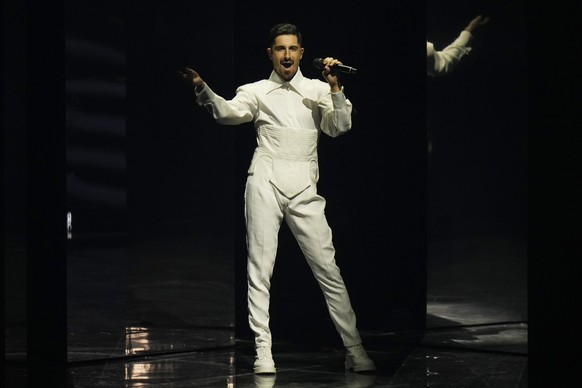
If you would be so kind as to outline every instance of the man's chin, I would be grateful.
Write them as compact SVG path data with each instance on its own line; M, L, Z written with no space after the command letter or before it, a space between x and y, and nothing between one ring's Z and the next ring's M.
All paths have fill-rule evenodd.
M282 69L279 75L286 80L291 80L294 76L296 74L296 70L289 68L291 69Z

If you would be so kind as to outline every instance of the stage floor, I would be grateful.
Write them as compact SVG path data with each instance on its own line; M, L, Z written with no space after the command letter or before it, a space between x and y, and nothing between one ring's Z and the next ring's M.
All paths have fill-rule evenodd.
M345 351L333 335L299 341L274 338L273 354L278 372L274 375L253 375L254 352L252 341L235 338L232 263L218 245L187 240L156 241L133 248L143 260L140 270L128 274L128 255L126 249L77 249L69 258L69 279L75 279L69 286L69 364L60 377L61 386L85 388L102 387L287 387L313 388L364 387L528 388L528 340L526 259L524 242L503 239L479 239L444 242L430 246L428 265L427 325L424 331L361 331L366 350L378 367L374 373L355 373L344 370ZM5 386L12 388L43 386L51 370L28 370L23 362L25 345L23 327L7 326Z

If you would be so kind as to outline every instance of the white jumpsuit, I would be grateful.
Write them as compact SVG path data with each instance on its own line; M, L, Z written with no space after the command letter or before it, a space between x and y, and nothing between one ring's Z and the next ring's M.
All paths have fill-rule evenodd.
M305 78L299 70L290 82L285 82L274 70L268 79L262 80L239 87L234 98L228 101L217 95L207 86L197 94L197 103L207 108L217 122L228 125L234 125L253 121L256 131L257 145L249 168L245 192L245 211L248 257L247 267L249 324L255 335L255 347L271 347L272 341L269 320L270 287L277 249L279 228L284 219L288 224L324 294L330 316L345 346L355 345L362 342L356 326L356 319L345 284L335 260L335 251L332 241L332 233L325 216L325 199L317 193L318 171L317 145L321 131L334 138L351 129L352 105L343 92L331 93L329 85L323 81Z

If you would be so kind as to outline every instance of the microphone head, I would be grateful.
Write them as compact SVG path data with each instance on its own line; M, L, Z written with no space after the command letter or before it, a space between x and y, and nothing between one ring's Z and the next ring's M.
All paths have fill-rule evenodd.
M313 61L313 65L315 68L322 69L325 67L323 63L323 58L315 58Z

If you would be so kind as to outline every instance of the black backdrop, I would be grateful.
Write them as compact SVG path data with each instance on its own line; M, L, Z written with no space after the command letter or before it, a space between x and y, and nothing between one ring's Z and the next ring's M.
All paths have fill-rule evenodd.
M242 204L245 174L254 145L254 132L249 125L232 128L215 125L206 113L194 106L192 93L179 82L175 71L187 65L197 68L214 89L226 97L232 96L236 85L267 76L270 69L265 53L265 31L274 23L285 20L298 24L304 32L306 51L303 72L312 78L319 75L309 65L313 57L332 55L361 70L356 76L345 76L344 86L357 111L352 132L339 139L322 138L320 192L328 199L328 218L334 231L337 258L349 288L361 329L423 328L426 303L426 225L441 225L446 218L426 211L427 196L437 210L463 220L457 228L437 228L452 237L467 230L491 230L492 226L511 234L525 229L525 204L521 201L524 188L524 129L505 125L516 119L514 112L523 113L523 106L516 104L515 86L527 81L518 70L523 64L523 15L520 1L505 5L487 2L447 2L446 6L421 2L394 2L380 9L370 1L354 5L295 2L292 8L275 4L220 2L177 1L141 4L101 2L104 7L122 7L109 14L111 23L125 23L125 28L114 41L127 49L125 72L127 92L127 230L135 240L172 233L212 232L232 246L236 282L237 336L247 336L245 282L246 266ZM51 59L46 46L34 56L41 43L27 42L15 19L10 28L17 33L8 48L12 55L5 61L12 76L4 88L12 97L6 104L7 143L6 197L7 211L7 231L23 237L23 181L25 152L17 152L35 138L24 139L19 129L26 125L18 110L26 77L36 73L35 61L26 63L25 46L34 60L45 53L45 62L54 69L55 78L31 77L31 81L55 86L55 99L46 103L54 108L52 119L63 128L59 88L60 52ZM444 120L430 136L435 147L427 176L427 103L423 40L427 37L442 45L457 34L470 18L481 12L492 15L492 23L456 81L448 79L456 87L444 88L444 80L431 86L438 104L433 113L455 107L464 116L459 122L479 124L466 132L453 121ZM290 336L289 323L300 327L304 321L329 332L330 327L319 291L286 228L282 229L280 254L273 282L273 327L277 336ZM489 176L500 173L503 187L494 187L476 179L478 196L451 188L452 177ZM478 69L485 76L478 88L462 75ZM439 162L441 177L426 184ZM486 61L499 54L502 65L489 66ZM41 117L33 118L39 133L44 130ZM455 145L437 161L444 144ZM48 199L62 200L57 186ZM494 198L500 201L474 201L467 198ZM46 40L62 38L58 29ZM439 120L429 111L432 128ZM38 35L32 22L26 29ZM96 222L91 224L96 229L107 227ZM486 104L487 113L475 109ZM470 217L473 211L484 217ZM32 100L31 107L43 106ZM28 190L34 191L34 180Z
M573 281L571 267L578 257L571 254L573 247L578 254L579 192L572 184L580 172L579 146L579 116L578 112L579 88L572 88L580 69L577 57L570 55L578 43L568 39L580 27L576 23L579 5L528 3L525 12L520 9L524 2L448 2L410 3L410 13L390 14L374 5L362 3L315 14L311 3L295 9L303 16L313 17L313 27L303 26L322 35L321 23L336 22L345 31L365 31L372 28L381 32L375 46L370 38L357 42L358 48L369 47L364 56L370 62L386 64L378 54L392 51L392 46L383 44L391 22L402 26L429 11L428 36L437 41L433 28L454 30L463 25L458 23L486 10L494 17L493 21L505 20L496 36L503 40L520 30L515 22L528 19L527 69L528 109L528 206L530 220L528 233L530 289L536 302L533 308L531 351L537 355L557 355L575 332L564 334L564 330L575 328L568 310L568 295L580 295L579 282ZM61 330L53 330L53 324L62 325L63 288L58 286L64 279L62 241L48 241L43 231L64 229L64 184L61 172L65 171L64 150L64 133L45 131L50 126L64 129L63 107L64 93L63 58L64 13L61 4L6 1L4 24L4 119L4 188L6 252L6 325L20 321L26 307L45 314L41 320L30 322L31 330L45 335L29 347L42 362L53 355L56 363L63 359L64 335ZM234 86L233 56L225 53L224 45L232 45L228 50L233 51L235 37L235 21L242 23L234 11L233 2L226 2L187 6L183 4L160 5L165 11L155 12L143 2L131 10L127 17L149 16L151 23L143 21L136 24L149 27L142 32L146 37L155 20L159 28L179 29L163 47L174 53L173 57L166 51L160 54L172 59L167 68L195 62L217 89L226 93ZM515 41L499 53L492 39L488 45L491 58L501 54L496 63L515 64L521 41ZM288 15L289 10L277 11L269 5L253 12L249 7L247 24L252 24L271 16ZM146 206L146 198L132 200L136 208L133 225L153 214L164 214ZM373 91L399 81L398 77L378 77L374 83L359 86ZM239 166L234 164L220 167L233 168L233 220L238 217L234 206L239 205L234 172ZM497 152L489 167L499 170L508 154ZM202 61L194 61L197 51L191 47L203 47L209 64L202 68ZM35 173L28 175L26 163L55 180L48 184ZM483 66L489 75L507 76L502 66ZM540 365L547 371L549 366L556 367L564 374L563 358L553 357L551 365ZM186 24L159 23L168 12ZM561 341L547 335L547 327L562 329ZM36 158L27 153L29 144L38 145L43 152ZM227 62L227 72L210 59L211 54ZM146 186L144 176L129 185L134 189ZM39 284L26 282L26 274L36 273ZM503 99L491 115L499 114L509 101ZM512 96L502 87L495 89L497 96ZM472 100L474 88L470 87L462 103ZM177 87L171 93L159 94L161 101L166 96L181 93ZM358 85L350 85L350 97L356 101L357 93L352 93ZM27 234L27 222L30 229L41 227L39 233ZM223 37L222 46L214 44L213 36ZM431 133L435 146L435 158L439 145L435 133ZM504 208L514 211L510 204L523 205L513 199ZM25 248L31 248L38 243L41 250L29 250L24 258ZM345 15L339 20L332 20L329 13ZM405 35L396 35L388 40L410 39ZM164 208L180 208L179 203L165 204ZM177 109L191 119L196 113ZM29 296L34 293L45 296L45 301ZM514 225L523 226L523 211L518 209L521 221ZM13 267L9 257L15 257L19 263ZM185 92L175 102L184 100L189 94ZM463 210L466 215L476 207L467 207ZM42 192L43 198L32 195L33 191ZM152 203L158 196L148 195L147 199ZM362 67L359 59L349 64ZM185 37L180 28L191 29ZM55 219L41 221L43 214ZM560 380L559 376L545 373L550 378ZM189 209L184 207L179 212L188 214ZM547 347L539 346L545 337ZM54 307L48 312L41 305ZM444 94L442 104L451 97ZM410 37L422 46L421 39ZM134 56L132 60L134 64L141 58ZM140 60L140 66L152 66ZM160 176L152 174L152 183ZM382 179L375 178L374 186ZM334 216L330 205L330 219ZM75 2L80 5L92 2Z
M527 220L527 176L528 92L529 72L527 29L527 9L523 0L499 3L482 1L469 4L462 1L446 1L447 7L438 2L427 2L427 38L434 43L437 49L441 49L451 42L473 17L482 14L490 17L489 23L474 32L473 51L465 57L452 75L427 79L427 125L432 146L429 179L429 237L436 239L457 239L479 235L525 239Z

